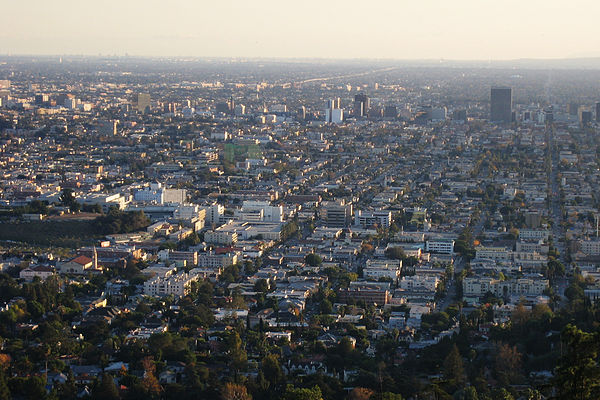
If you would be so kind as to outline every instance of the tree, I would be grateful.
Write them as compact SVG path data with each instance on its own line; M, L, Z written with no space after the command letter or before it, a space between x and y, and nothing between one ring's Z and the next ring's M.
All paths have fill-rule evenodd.
M228 335L226 342L229 355L230 366L233 371L237 373L241 370L246 367L247 359L247 355L245 350L243 346L243 343L239 335L235 330Z
M247 388L242 385L231 383L226 383L221 391L221 400L251 400L252 396L247 392Z
M504 388L496 388L491 394L491 399L494 400L514 400L514 397Z
M8 399L12 398L11 395L10 389L9 389L5 373L3 369L0 369L0 399Z
M337 353L343 357L346 357L352 353L354 349L354 346L351 340L347 337L343 337L338 344L337 349L338 349Z
M133 232L145 228L150 224L150 220L145 215L142 211L124 212L115 207L112 207L106 215L97 217L93 222L93 225L98 234L126 233Z
M326 298L320 302L320 308L321 314L331 314L333 310L333 306L331 302Z
M546 276L552 281L557 277L559 277L564 276L565 272L565 268L563 264L559 261L552 259L547 262Z
M155 374L156 367L152 358L148 356L143 359L142 363L144 370L144 377L142 381L142 386L145 393L151 398L158 398L162 389Z
M63 189L59 199L62 205L70 207L74 202L76 202L74 195L74 191L72 189L66 188L64 189Z
M404 252L402 248L400 247L391 247L385 250L385 256L390 259L402 260L406 257Z
M118 390L116 386L112 377L105 373L103 373L100 382L94 390L92 394L92 399L96 400L116 400L120 399Z
M319 387L315 386L312 388L296 388L292 385L288 385L284 394L283 400L323 400L321 391Z
M526 390L525 396L525 400L542 400L542 396L540 392L538 390L534 390L530 388Z
M599 351L600 338L598 333L593 334L585 332L570 324L563 329L562 338L567 347L566 353L561 359L559 365L556 370L554 383L558 391L557 399L582 399L600 398L600 367L597 362Z
M285 375L281 367L277 356L273 354L269 354L262 360L261 370L263 374L265 379L269 382L271 388L273 388L285 382Z
M350 393L348 397L348 400L369 400L374 393L374 391L370 389L361 387L355 387Z
M376 394L375 395L371 397L371 399L376 400L403 400L402 394L398 394L390 392L385 392L380 395Z
M479 400L479 397L477 391L473 386L470 386L465 388L454 393L454 399L457 400Z
M266 279L260 279L258 280L257 280L254 286L254 290L257 292L262 292L264 293L268 291L269 287L269 285Z
M322 262L322 260L320 256L316 254L312 253L310 253L305 256L305 263L313 267L315 267L321 264Z
M501 344L497 346L497 351L495 361L495 365L496 373L500 381L504 384L512 384L519 380L520 376L521 362L522 357L515 346L511 346L507 344Z
M454 344L451 350L446 357L444 361L444 369L443 373L445 378L449 380L453 381L458 384L464 381L464 370L463 361L457 346Z

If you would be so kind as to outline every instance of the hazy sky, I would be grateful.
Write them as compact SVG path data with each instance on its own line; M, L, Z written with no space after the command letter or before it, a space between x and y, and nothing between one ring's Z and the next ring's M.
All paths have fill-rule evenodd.
M366 58L423 59L478 59L549 58L600 56L600 0L360 0L301 0L297 1L279 0L95 0L1 0L0 25L0 54L63 54L177 56Z

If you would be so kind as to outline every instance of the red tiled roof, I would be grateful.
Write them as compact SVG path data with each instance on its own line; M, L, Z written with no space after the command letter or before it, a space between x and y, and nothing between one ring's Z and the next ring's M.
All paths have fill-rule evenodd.
M70 261L77 263L81 265L85 265L92 262L93 261L91 258L84 256L79 256Z

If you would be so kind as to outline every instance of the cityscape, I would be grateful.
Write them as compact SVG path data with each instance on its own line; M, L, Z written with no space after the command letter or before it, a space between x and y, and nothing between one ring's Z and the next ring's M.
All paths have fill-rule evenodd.
M315 52L303 52L290 32L307 11L303 9L281 31L291 45L279 53L260 53L259 26L239 41L253 57L223 39L219 55L177 56L162 48L158 32L156 51L109 52L90 41L90 51L56 52L60 29L46 50L29 46L37 36L20 33L10 22L0 33L0 107L0 400L150 399L297 400L495 400L600 399L600 57L549 57L533 48L529 59L490 42L498 57L465 52L453 59L396 56L365 51L366 56L323 56L305 27L302 33ZM206 26L235 19L245 12L257 17L247 4L227 18L220 15ZM375 27L373 19L346 39L358 38L367 27L398 33L392 25Z

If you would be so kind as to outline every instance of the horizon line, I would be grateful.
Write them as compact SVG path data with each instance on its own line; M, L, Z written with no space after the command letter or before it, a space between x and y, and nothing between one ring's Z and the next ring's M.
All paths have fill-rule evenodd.
M20 53L2 52L0 57L30 57L51 58L55 57L100 58L130 58L153 59L193 59L206 60L210 59L229 60L307 60L330 61L384 61L407 62L464 62L485 63L535 61L544 62L548 61L552 62L561 61L600 61L600 55L586 56L548 57L495 58L483 59L474 58L454 59L441 57L435 58L397 58L375 57L333 57L311 56L217 56L205 55L201 56L197 55L151 55L131 54L127 53L123 54L106 54L100 53L96 54L86 53L76 54L78 53Z

